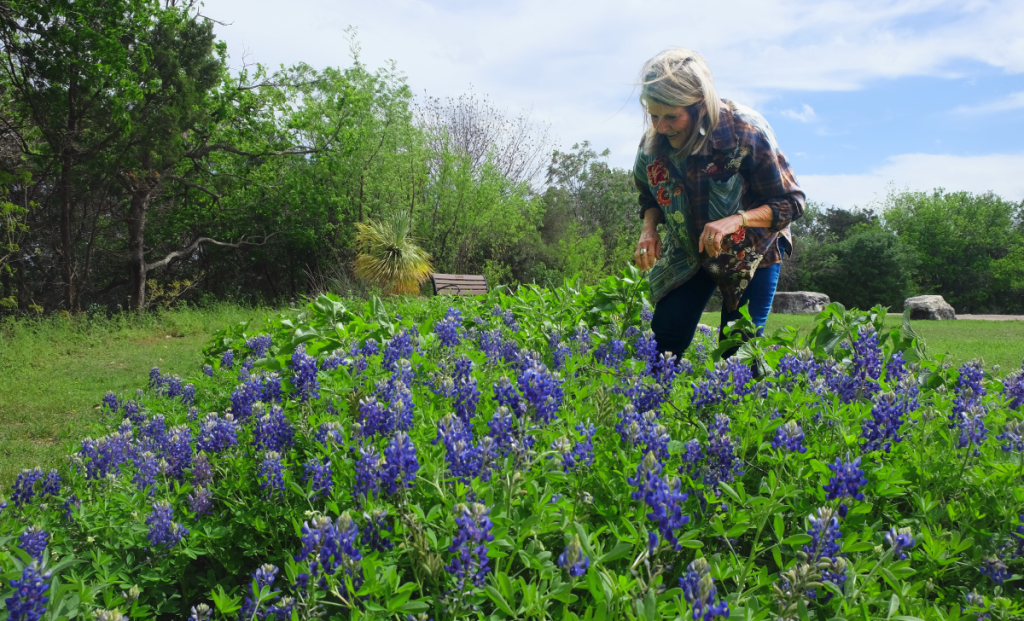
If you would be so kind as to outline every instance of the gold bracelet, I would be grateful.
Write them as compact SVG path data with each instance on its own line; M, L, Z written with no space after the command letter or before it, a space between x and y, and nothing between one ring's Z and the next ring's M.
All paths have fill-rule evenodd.
M738 212L740 216L741 214L742 225L744 228L748 228L748 224L746 216L746 212L742 210Z

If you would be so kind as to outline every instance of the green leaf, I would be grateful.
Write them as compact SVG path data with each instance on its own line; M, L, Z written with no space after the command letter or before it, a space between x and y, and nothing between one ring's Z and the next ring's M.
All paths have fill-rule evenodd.
M785 538L781 543L785 545L803 545L809 543L812 539L811 535L803 534L796 534Z
M488 596L501 611L510 616L514 616L514 612L500 592L491 585L487 585L483 588Z

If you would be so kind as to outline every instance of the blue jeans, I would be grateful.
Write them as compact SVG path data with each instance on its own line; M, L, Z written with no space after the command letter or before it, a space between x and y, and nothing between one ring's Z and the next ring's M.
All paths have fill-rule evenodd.
M681 356L691 343L702 314L718 285L702 267L691 279L669 293L656 304L651 324L659 352L669 351ZM772 305L781 267L781 262L756 270L741 299L740 306L746 304L751 318L758 327L758 335L762 334ZM722 312L719 336L727 323L742 317L738 309L732 312Z

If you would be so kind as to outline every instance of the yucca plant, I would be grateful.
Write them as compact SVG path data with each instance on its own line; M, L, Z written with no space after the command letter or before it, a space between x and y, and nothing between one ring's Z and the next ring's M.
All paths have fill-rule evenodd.
M356 244L359 253L355 262L355 273L358 278L381 287L385 292L393 294L414 293L419 292L419 285L427 279L432 270L430 255L417 245L410 232L411 224L409 217L403 214L397 216L390 221L371 221L357 224Z

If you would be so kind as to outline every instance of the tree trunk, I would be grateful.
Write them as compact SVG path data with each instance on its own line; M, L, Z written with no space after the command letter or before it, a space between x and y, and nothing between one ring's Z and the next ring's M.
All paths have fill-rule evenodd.
M144 244L144 233L147 209L151 191L140 189L132 193L128 217L129 277L130 309L134 311L140 311L144 308L146 301L146 280L147 274Z
M64 262L65 300L69 313L74 311L75 298L72 229L73 222L72 193L73 140L76 129L76 108L77 82L72 79L69 90L67 131L64 137L64 142L61 155L61 180L62 188L61 211L61 250Z

